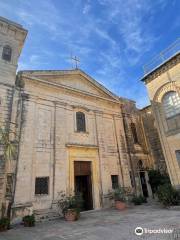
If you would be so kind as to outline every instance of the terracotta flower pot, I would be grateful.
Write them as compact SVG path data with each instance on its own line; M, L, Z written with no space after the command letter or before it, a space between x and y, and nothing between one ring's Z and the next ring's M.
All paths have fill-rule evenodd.
M7 231L8 227L9 226L0 226L0 232Z
M68 209L65 213L64 216L66 221L74 221L78 220L80 215L76 210L72 209Z
M124 202L120 201L115 201L115 208L119 210L124 210L126 208L126 204Z
M35 225L35 223L27 222L29 221L24 221L24 227L34 227Z

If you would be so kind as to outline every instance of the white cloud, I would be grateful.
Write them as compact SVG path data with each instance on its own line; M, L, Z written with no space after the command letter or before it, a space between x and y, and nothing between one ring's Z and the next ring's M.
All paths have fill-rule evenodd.
M83 9L83 14L88 14L90 12L91 8L90 0L87 0L87 1L84 6Z
M146 26L145 21L147 22L146 15L150 10L151 12L152 6L151 1L147 0L148 1L140 0L99 0L99 3L105 7L108 20L115 24L119 30L118 30L125 44L126 48L127 57L129 53L131 58L133 53L134 60L130 62L133 64L137 62L142 55L142 53L146 52L150 50L153 44L156 39L150 30L146 29L145 26ZM162 1L163 0L157 0Z
M0 14L4 12L6 16L12 17L12 8L17 20L29 30L29 34L26 43L29 48L26 52L26 55L20 63L20 66L24 68L39 68L50 67L53 60L56 66L60 64L70 66L70 54L71 52L81 60L80 67L88 69L89 65L93 71L89 73L116 92L122 92L117 89L127 86L130 79L129 69L139 63L144 54L151 50L156 39L151 29L147 15L152 19L155 13L157 7L162 9L166 8L167 0L158 0L154 1L150 0L97 0L100 5L99 9L95 9L95 1L91 0L70 0L66 1L52 0L33 0L29 1L19 0L6 0L7 2L0 3ZM124 91L123 93L129 96L136 97L139 93L135 93L134 86L128 89L129 92ZM137 84L137 79L132 79L130 82Z

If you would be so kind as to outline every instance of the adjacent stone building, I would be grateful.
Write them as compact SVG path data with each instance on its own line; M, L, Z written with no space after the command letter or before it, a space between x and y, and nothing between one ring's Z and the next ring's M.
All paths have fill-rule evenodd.
M155 120L161 142L162 147L165 158L168 171L172 184L178 188L179 188L180 184L180 55L179 51L180 47L180 38L174 44L164 51L154 59L150 63L145 66L145 74L142 80L146 85L151 103L153 113L155 117Z
M77 190L83 194L84 202L84 210L96 209L110 206L109 192L119 185L125 187L138 194L142 194L147 197L151 197L151 191L148 181L147 170L152 168L161 169L165 164L160 142L150 107L140 110L136 109L135 102L117 96L79 69L50 71L45 70L27 71L21 71L16 74L18 60L27 32L23 27L1 17L0 22L0 40L1 44L0 67L1 74L0 79L0 106L1 128L5 128L10 134L10 139L12 143L16 142L16 153L13 160L3 161L3 148L1 144L0 192L1 208L3 204L7 208L12 209L12 218L19 221L24 215L34 213L39 214L51 211L55 208L59 192L64 191L68 194Z
M10 128L12 131L15 130L15 126L14 122L16 113L16 108L14 104L18 97L18 94L15 88L16 73L18 61L27 33L27 31L20 25L0 17L0 128L4 129L4 133L9 132ZM0 210L3 202L4 204L3 208L7 208L5 198L11 200L12 200L14 177L15 177L16 161L5 161L3 154L3 147L1 144L0 153ZM13 113L14 110L15 116Z
M166 166L164 157L161 146L157 129L155 125L155 121L154 117L152 113L151 106L149 106L141 110L137 109L134 101L128 99L120 98L124 103L122 107L122 115L124 124L125 134L127 145L127 149L129 157L130 167L130 174L133 190L138 193L142 194L146 197L151 197L152 193L150 185L149 186L148 171L150 169L154 169L158 170L162 172L166 172Z

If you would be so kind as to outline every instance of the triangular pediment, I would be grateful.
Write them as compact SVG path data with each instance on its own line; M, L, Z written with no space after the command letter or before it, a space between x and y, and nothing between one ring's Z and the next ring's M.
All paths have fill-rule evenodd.
M82 92L93 95L112 100L114 100L118 101L118 97L111 92L103 86L82 71L80 70L73 70L69 71L28 71L22 72L27 75L41 80L46 81L49 83L53 83L58 85L67 87L73 90L81 91Z

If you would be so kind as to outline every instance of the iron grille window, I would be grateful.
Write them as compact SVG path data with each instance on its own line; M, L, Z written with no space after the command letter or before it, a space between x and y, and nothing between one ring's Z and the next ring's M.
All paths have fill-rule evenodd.
M76 112L76 117L77 131L80 132L86 132L85 116L86 115L82 112Z
M119 175L111 175L112 189L117 189L119 185L118 176Z
M7 61L11 61L12 50L10 46L7 45L3 47L2 58L3 59Z
M49 190L48 192L49 188L49 177L37 177L35 181L35 193L36 195L43 194L48 194Z
M138 138L135 124L133 123L131 123L131 129L133 137L134 142L135 144L138 143Z

